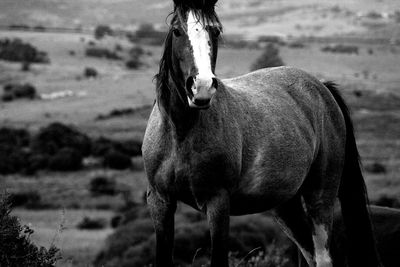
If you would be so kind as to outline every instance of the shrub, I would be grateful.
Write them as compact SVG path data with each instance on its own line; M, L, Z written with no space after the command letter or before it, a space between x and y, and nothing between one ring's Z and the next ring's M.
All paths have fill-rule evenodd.
M128 155L132 157L139 156L141 156L142 152L141 151L142 142L141 141L133 140L123 140L125 141L120 141L115 143L115 148L118 152L119 151L124 154Z
M10 195L10 203L12 207L16 207L23 206L30 208L34 208L35 207L40 206L41 198L41 197L38 192L34 191L29 191L25 192L22 192L14 193Z
M109 178L101 176L93 178L90 182L89 187L89 192L90 190L91 194L96 196L99 195L113 195L117 194L116 182L113 180Z
M47 169L49 164L50 156L45 154L31 154L28 158L26 167L24 171L26 175L32 175L36 173L36 172L40 170Z
M35 232L27 226L21 226L17 217L10 215L11 211L10 206L10 199L3 196L0 201L0 266L24 266L47 267L55 266L56 261L59 259L59 249L52 245L47 249L43 247L38 247L30 240L30 236Z
M103 137L101 137L97 139L92 143L92 155L94 156L103 157L107 154L112 151L116 151L130 156L132 157L141 155L141 148L142 142L140 141L134 140L116 141Z
M25 147L29 146L30 138L30 133L26 130L22 129L18 129L3 127L1 128L0 129L0 145L5 145L17 147Z
M138 29L134 35L129 35L128 38L133 42L140 41L140 42L149 44L154 45L159 45L163 44L166 34L166 33L162 31L156 30L152 24L144 23L146 24L141 24Z
M26 72L30 70L31 63L26 61L24 62L22 62L21 67L21 71Z
M146 207L142 206L138 206L126 213L115 218L115 222L118 226L112 235L107 239L105 247L97 257L95 262L95 266L144 266L151 264L154 259L154 250L155 246L154 231ZM232 220L232 225L230 237L229 247L231 251L235 251L232 262L238 263L244 257L252 250L257 247L261 247L262 254L256 254L244 261L250 264L242 266L289 266L287 259L293 256L291 251L289 251L289 242L287 238L273 222L272 218L261 215L242 218L236 218ZM202 266L199 264L208 262L208 253L210 246L209 228L204 218L193 218L194 212L177 212L176 218L174 254L176 266ZM200 253L196 256L196 260L192 265L193 257L200 248ZM257 265L254 263L261 263Z
M385 165L382 164L378 162L374 162L376 163L370 164L365 166L365 170L371 173L379 174L380 173L386 173L386 169Z
M102 218L94 218L84 217L82 221L78 223L77 227L78 229L87 230L95 230L104 229L106 226L106 221Z
M356 46L352 45L334 44L330 44L332 45L325 46L321 48L321 51L326 52L338 53L357 54L359 53L359 48Z
M48 63L49 61L48 56L47 58L47 53L40 51L35 47L28 43L24 43L21 39L12 39L14 40L7 39L0 39L0 59L16 62L44 63Z
M113 31L109 26L105 25L98 25L95 29L94 33L94 37L97 39L101 39L105 36L107 35L111 36L113 35Z
M14 100L12 99L22 98L33 99L37 96L36 89L34 86L28 83L24 84L16 84L12 83L10 84L6 84L3 88L4 92L4 96L6 96L6 99L2 99L5 100L9 99Z
M11 174L16 173L22 171L26 166L26 164L29 154L22 149L21 148L4 145L0 145L0 174Z
M134 46L129 52L129 58L127 62L126 61L126 66L131 69L136 69L142 66L143 65L142 58L145 53L145 50L140 46Z
M393 196L388 196L390 195L382 194L377 200L373 201L373 205L374 204L378 206L381 206L395 208L400 208L400 199Z
M274 67L280 66L284 65L284 64L279 54L279 50L276 46L271 43L269 43L265 48L263 54L255 61L251 67L251 70L255 70L263 68Z
M132 165L131 157L121 152L114 150L109 150L104 156L103 163L104 167L110 168L112 169L121 170L126 169L131 167Z
M72 148L78 152L83 156L87 156L90 155L91 147L91 141L88 136L78 131L73 127L57 122L56 122L48 125L48 126L41 128L37 134L33 138L31 146L33 151L36 153L53 155L57 153L60 149L65 148Z
M119 60L122 58L116 52L108 50L109 49L105 48L89 47L91 48L87 48L85 52L86 56L91 57L103 58L115 60Z
M65 147L60 150L54 155L50 158L48 163L48 167L50 170L59 171L74 171L78 170L82 168L82 162L83 158L81 153L77 150L73 148Z
M84 76L87 78L96 78L98 75L98 73L96 69L95 68L87 67L84 70Z

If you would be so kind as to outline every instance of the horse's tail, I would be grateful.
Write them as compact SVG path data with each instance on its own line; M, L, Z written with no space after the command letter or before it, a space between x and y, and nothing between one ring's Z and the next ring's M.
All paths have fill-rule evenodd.
M347 105L333 82L325 82L324 84L329 90L335 99L343 114L346 126L346 140L345 161L339 191L339 198L342 210L342 214L347 240L347 244L348 248L346 248L349 266L354 266L373 267L382 266L379 257L373 232L369 211L369 203L365 184L361 169L358 150L356 144L352 122Z

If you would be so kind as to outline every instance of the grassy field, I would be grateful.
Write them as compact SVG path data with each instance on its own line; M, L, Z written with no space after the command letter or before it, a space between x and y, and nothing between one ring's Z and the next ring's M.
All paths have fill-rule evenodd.
M51 122L58 121L74 125L80 130L91 136L104 136L119 139L142 138L148 114L154 100L155 92L152 76L156 73L161 51L160 47L144 47L152 54L146 57L146 66L138 70L127 70L123 61L87 58L83 53L93 39L90 35L80 34L35 33L1 31L0 38L18 37L28 41L49 54L51 64L33 66L30 72L20 72L20 64L0 61L0 86L12 81L33 83L40 94L69 90L73 92L72 96L51 100L23 100L6 103L0 102L0 126L29 128L33 132ZM339 84L352 110L360 152L366 169L374 163L382 164L387 170L379 173L365 172L369 192L372 200L387 195L400 199L400 67L400 46L359 44L359 55L325 53L320 50L326 43L305 43L305 48L296 49L283 46L279 50L285 64L304 69L322 79L333 80ZM146 183L144 171L140 168L134 171L113 171L101 169L91 169L70 173L42 172L33 177L14 175L0 177L0 189L12 192L36 191L41 195L43 203L52 205L52 210L32 210L18 209L13 212L26 224L30 223L35 231L33 238L40 244L47 246L54 241L62 249L64 259L59 266L87 266L96 254L108 234L113 231L108 227L99 231L80 231L74 226L86 216L110 219L114 211L122 207L126 200L122 195L93 197L87 189L91 178L102 175L115 179L119 187L131 189L130 198L135 202L141 202ZM232 77L248 72L252 63L263 51L256 49L232 49L226 43L220 50L217 69L218 76L222 78ZM124 116L96 121L97 116L108 113L114 109L144 107L143 111ZM119 44L126 50L133 46L124 39L108 38L96 42L96 46L112 48ZM87 79L83 77L84 67L94 67L101 73L97 79ZM60 223L67 227L59 233ZM136 159L139 165L142 160Z

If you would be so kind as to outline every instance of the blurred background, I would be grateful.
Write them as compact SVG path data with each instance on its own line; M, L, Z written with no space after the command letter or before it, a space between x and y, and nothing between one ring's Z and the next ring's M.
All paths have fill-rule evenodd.
M154 234L144 200L146 184L140 149L146 123L155 98L155 86L153 78L157 71L172 4L172 0L0 0L0 188L2 197L0 217L10 219L8 226L15 227L32 243L29 249L36 257L32 261L51 263L58 257L56 266L149 266L154 256ZM293 66L306 70L322 80L332 80L338 83L351 109L371 203L400 209L400 3L396 0L306 0L302 1L286 0L219 0L217 11L224 26L216 72L220 78L233 77L259 68L283 65ZM232 218L230 247L232 266L293 266L295 251L268 214ZM175 256L178 266L200 266L207 263L209 254L207 226L203 216L181 204L176 219L176 243ZM23 256L18 266L49 266L23 262ZM1 241L3 251L17 249L8 247ZM23 244L20 251L27 251ZM9 217L16 216L19 222Z

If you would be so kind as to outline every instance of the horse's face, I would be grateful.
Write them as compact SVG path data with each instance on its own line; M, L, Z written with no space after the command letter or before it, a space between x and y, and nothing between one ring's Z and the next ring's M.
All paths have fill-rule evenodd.
M196 17L195 13L189 10L186 15L183 25L173 25L172 55L173 65L179 68L177 71L182 75L184 83L185 92L181 92L187 99L189 107L193 108L202 109L210 107L213 97L216 92L218 85L217 79L215 77L215 70L218 48L218 39L220 32L219 27L212 24L208 25L204 22Z

